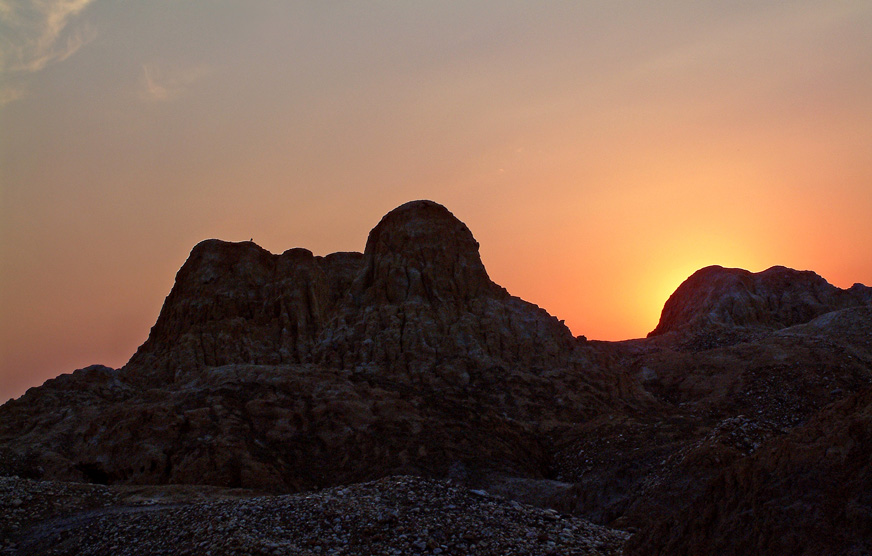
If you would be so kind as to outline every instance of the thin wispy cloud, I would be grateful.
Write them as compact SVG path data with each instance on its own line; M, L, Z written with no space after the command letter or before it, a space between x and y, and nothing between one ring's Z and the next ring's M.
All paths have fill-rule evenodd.
M152 102L165 102L177 99L192 85L207 75L211 71L205 66L197 66L184 68L163 66L152 62L142 65L140 97L144 100Z
M21 2L6 0L0 0L0 73L33 73L41 70L50 64L66 60L86 44L96 37L96 30L86 23L77 22L78 16L95 0L34 0Z
M0 86L0 108L8 104L24 97L25 89L21 85L17 86Z

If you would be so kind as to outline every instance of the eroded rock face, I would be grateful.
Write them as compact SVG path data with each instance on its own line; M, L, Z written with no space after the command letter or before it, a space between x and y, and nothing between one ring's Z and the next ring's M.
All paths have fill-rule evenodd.
M176 372L237 363L282 365L309 362L319 335L332 317L362 265L363 256L358 253L340 253L318 258L306 249L292 249L276 256L250 242L230 243L217 240L207 240L197 245L177 275L175 284L148 339L127 365L128 372L147 380L172 381Z
M628 342L609 347L624 347L624 360L616 366L635 369L633 374L656 402L651 411L612 412L566 426L554 438L552 450L554 477L573 486L551 501L558 507L603 523L645 529L655 523L684 519L670 515L704 496L706 485L728 466L750 456L811 419L828 406L868 387L872 381L872 308L856 307L823 315L805 324L787 328L756 340L700 351L687 351L678 342L671 347L653 339Z
M196 483L298 490L404 472L443 475L453 466L544 476L548 471L548 457L535 433L541 419L576 421L606 408L610 399L623 396L623 405L648 403L626 374L606 372L598 354L542 309L512 296L488 278L471 231L445 208L427 200L405 204L384 217L371 233L364 254L342 253L319 257L301 248L274 255L253 244L207 240L196 246L182 268L146 343L123 369L91 368L52 381L4 407L0 436L33 448L18 454L16 461L37 457L46 477L116 483Z
M858 284L846 291L833 287L815 274L776 267L759 274L713 266L695 273L668 299L659 326L648 339L609 343L575 339L562 322L500 288L489 279L471 231L442 205L417 200L391 211L371 232L364 252L316 256L302 248L274 255L251 243L206 241L196 246L180 271L149 338L122 370L93 366L53 380L0 407L0 474L117 484L197 484L263 488L275 492L307 490L404 473L445 478L635 531L637 554L698 553L708 538L731 542L730 526L749 527L747 510L766 505L770 522L734 545L750 550L785 534L791 507L805 508L801 491L789 486L795 477L811 482L831 472L843 483L866 489L865 460L851 455L840 472L822 460L849 450L850 435L826 427L854 429L863 447L864 392L872 381L872 290ZM813 502L830 508L816 534L825 538L845 515L852 527L865 527L865 500L819 488ZM866 537L856 533L838 547L866 547ZM793 448L809 456L790 464ZM815 436L813 449L795 447ZM819 515L811 508L797 524ZM817 470L803 476L800 465Z
M563 324L540 308L512 296L490 280L481 261L477 243L467 227L442 206L429 201L416 201L402 206L387 214L371 233L366 245L363 266L329 331L323 334L316 360L332 366L375 369L394 373L427 372L459 360L486 367L500 366L544 369L553 366L565 366L580 357L575 339Z
M505 297L506 293L493 284L489 278L479 255L479 245L468 228L444 207L431 201L412 201L389 212L370 233L365 249L364 268L355 285L354 291L361 305L401 304L409 301L437 306L466 303L482 295L499 295Z
M813 272L795 270L777 266L758 273L752 273L745 270L710 266L697 271L683 283L666 302L658 326L650 333L649 337L673 333L684 336L722 333L739 338L754 330L771 331L807 322L822 314L845 308L872 304L872 289L858 284L847 290L838 289Z
M628 553L643 555L733 555L754 554L769 555L798 554L805 555L868 554L872 549L872 389L867 388L828 408L809 423L770 443L751 457L739 459L719 473L697 500L662 522L646 530L631 542Z
M275 256L250 242L234 244L211 239L197 245L177 276L176 282L150 335L126 367L126 372L144 380L173 381L177 372L231 364L277 365L311 363L346 369L365 368L382 372L426 372L456 358L487 366L520 364L541 368L566 364L575 357L576 340L563 324L539 308L512 296L489 279L470 230L444 207L430 201L414 201L389 212L370 234L364 254L340 253L317 258L305 249L293 249Z

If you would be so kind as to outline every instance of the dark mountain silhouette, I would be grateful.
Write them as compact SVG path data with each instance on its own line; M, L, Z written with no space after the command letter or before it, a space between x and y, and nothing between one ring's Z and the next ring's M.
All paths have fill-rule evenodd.
M302 248L274 255L250 242L203 241L180 270L148 339L123 368L90 367L53 379L0 407L0 475L118 485L212 485L287 494L405 474L442 479L636 533L625 548L632 554L781 553L862 553L870 544L866 437L872 436L867 414L872 367L872 289L859 285L841 291L814 273L775 267L760 273L711 266L695 273L667 300L659 325L646 339L609 343L575 338L562 323L538 307L513 296L489 279L472 233L444 207L429 201L412 201L392 211L371 231L364 253L337 253L321 258Z

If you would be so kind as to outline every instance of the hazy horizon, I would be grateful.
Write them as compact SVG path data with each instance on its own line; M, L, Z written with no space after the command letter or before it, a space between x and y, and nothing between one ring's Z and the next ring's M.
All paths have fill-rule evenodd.
M362 250L368 233L385 213L409 200L427 198L444 205L471 228L492 281L565 321L574 334L607 341L641 337L656 326L663 303L687 275L710 264L760 271L775 265L814 271L838 287L872 283L872 3L856 1L702 5L688 1L541 3L474 1L453 6L442 3L192 2L0 1L0 404L53 377L93 363L121 367L145 339L191 248L204 238L254 242L274 253L301 246L317 254Z

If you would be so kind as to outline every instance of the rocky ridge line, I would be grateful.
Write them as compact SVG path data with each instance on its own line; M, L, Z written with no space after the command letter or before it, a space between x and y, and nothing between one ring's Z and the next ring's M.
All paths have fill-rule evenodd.
M234 364L282 365L308 363L348 369L378 368L381 373L427 372L443 362L459 358L485 366L508 365L541 368L566 365L572 359L576 340L564 325L538 307L514 297L490 280L478 254L478 245L467 227L442 206L429 201L412 201L388 213L371 232L363 254L344 252L317 258L306 249L293 249L276 256L250 242L233 244L210 239L197 245L182 268L148 339L125 367L126 372L147 381L172 382L177 371Z
M124 485L181 483L263 488L275 493L302 492L403 474L440 478L637 532L638 554L670 553L673 548L695 554L712 553L699 531L727 540L749 507L769 503L777 505L753 530L761 532L753 543L770 542L784 530L781 509L803 499L794 490L775 495L765 476L788 482L802 475L794 465L772 474L769 457L790 458L776 448L802 432L822 414L872 384L872 290L858 284L846 291L833 287L816 274L776 267L757 274L711 266L694 274L669 298L658 327L649 338L611 343L575 339L562 323L534 305L513 297L488 278L470 230L439 204L417 200L388 213L370 234L364 253L341 253L319 258L300 248L275 256L251 243L202 242L183 266L148 340L122 370L94 366L61 376L0 407L0 474ZM832 471L822 462L830 442L838 451L844 421L827 419L816 429L823 440L804 463L811 483ZM857 516L865 501L836 496L828 490L817 498L837 515ZM746 468L766 469L750 497L739 501L732 476L758 476ZM813 536L822 555L842 540L824 529L837 528L839 521L830 519ZM715 515L726 519L716 527L672 528L669 524ZM839 479L847 485L866 485L861 471L851 465ZM861 547L872 532L852 530L848 540ZM809 534L794 529L794 545L811 544ZM850 426L862 437L865 420L858 418ZM853 420L862 404L847 405Z

